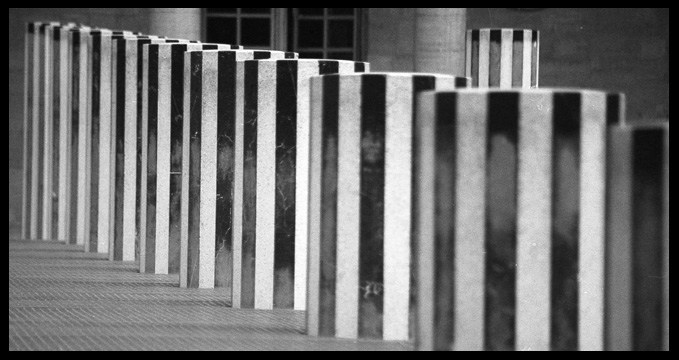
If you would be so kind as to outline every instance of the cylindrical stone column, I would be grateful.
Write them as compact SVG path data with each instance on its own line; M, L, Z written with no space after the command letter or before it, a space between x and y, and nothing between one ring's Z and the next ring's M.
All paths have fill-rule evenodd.
M468 90L424 94L420 101L415 151L418 160L416 209L417 217L415 232L418 249L419 278L418 347L422 350L448 350L478 351L487 350L582 351L604 350L605 336L606 223L606 167L607 123L620 123L624 109L623 96L594 91L574 90Z
M362 62L318 60L261 60L245 62L245 116L243 125L239 123L235 144L224 137L220 138L217 180L217 248L221 250L216 257L217 286L231 285L233 278L233 308L271 309L276 308L306 310L307 274L309 146L310 77L319 75L361 73L369 71L369 65ZM213 207L214 199L202 199Z
M465 33L467 21L467 8L416 8L415 13L415 46L414 63L415 71L420 72L439 73L460 76L464 75L465 49Z
M113 98L112 102L113 116L113 122L116 130L112 135L115 148L115 158L112 162L115 171L115 179L113 183L112 219L113 229L109 243L109 258L113 261L133 261L137 259L139 241L138 236L139 222L141 218L139 189L141 185L140 179L141 145L139 139L141 132L143 65L143 46L155 42L166 42L155 37L139 36L127 36L113 41L112 62L113 75L112 88Z
M413 310L418 296L415 292L411 258L415 253L411 242L413 187L413 168L417 166L413 161L413 125L418 93L422 91L452 89L458 86L467 86L468 79L442 75L377 73L358 75L328 75L311 78L311 122L309 197L309 256L307 324L308 335L358 339L381 339L389 341L405 341L411 339Z
M33 132L33 110L34 106L33 89L33 56L35 37L37 29L36 23L27 23L25 37L24 78L24 146L23 163L22 216L22 240L32 239L31 233L32 223L32 200L33 196L32 187L32 165L34 161L32 152Z
M609 157L608 216L607 281L607 351L669 351L669 127L669 123L660 124L613 127L610 132Z
M165 36L172 38L194 40L201 40L202 26L202 19L203 17L201 8L151 8L149 15L149 33Z
M519 29L478 29L467 31L466 42L466 76L473 78L473 87L484 88L520 88L524 89L537 88L539 84L539 31Z
M182 166L183 177L181 206L182 210L180 276L180 286L194 288L215 288L215 257L220 252L215 245L217 222L216 216L217 206L208 204L205 200L216 197L217 191L216 177L219 161L230 163L228 159L219 160L218 153L218 147L223 146L225 141L233 143L236 138L236 124L242 122L244 79L243 62L247 60L275 58L277 59L296 58L297 54L282 52L234 50L230 51L195 51L185 53L184 108L184 120ZM223 244L228 248L232 244Z
M41 216L42 198L41 187L42 181L41 177L42 151L41 141L42 137L41 92L42 87L41 78L43 71L41 64L43 63L44 51L43 40L46 23L35 22L32 45L31 100L32 104L31 115L32 124L31 129L31 138L30 145L31 149L30 194L30 227L29 236L30 240L39 240L42 236L42 221Z
M175 43L144 45L144 63L145 69L143 86L144 104L142 120L142 187L141 208L147 212L141 217L140 260L140 271L144 273L159 274L178 273L180 257L180 205L181 195L182 145L184 106L184 52L196 50L239 49L239 46L228 45Z

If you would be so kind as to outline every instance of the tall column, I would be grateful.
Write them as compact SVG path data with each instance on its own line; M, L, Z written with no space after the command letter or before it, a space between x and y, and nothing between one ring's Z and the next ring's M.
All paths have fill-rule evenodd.
M463 76L465 69L465 39L467 12L466 8L417 8L415 14L416 18L415 29L415 72L427 72L440 73L458 76Z
M201 8L150 8L150 22L149 33L153 35L165 36L171 38L194 40L201 40L202 12Z

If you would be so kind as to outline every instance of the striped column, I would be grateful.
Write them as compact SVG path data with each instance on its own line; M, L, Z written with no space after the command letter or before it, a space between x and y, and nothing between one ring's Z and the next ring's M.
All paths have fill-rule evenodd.
M31 94L32 92L31 101L32 106L31 111L31 120L32 120L30 145L31 149L30 180L30 221L29 236L30 240L39 240L42 236L42 220L41 216L42 200L41 184L42 184L41 173L42 155L41 136L43 128L41 110L42 102L40 90L42 89L41 78L44 71L42 64L44 51L43 41L46 24L35 22L32 45Z
M608 224L607 277L607 351L669 351L669 123L612 128L609 149Z
M217 207L215 202L208 207L208 199L214 199L217 192L218 161L231 162L227 158L219 159L218 148L222 149L237 138L237 124L242 123L243 106L244 74L244 60L296 58L298 54L266 51L219 51L187 52L185 56L185 90L184 109L183 154L181 216L182 220L181 231L180 286L194 288L215 288L215 257L223 251L216 249ZM233 201L227 198L227 202ZM223 244L228 248L229 244Z
M239 46L229 45L178 43L180 44L153 44L144 46L144 60L145 72L143 85L144 105L142 120L142 191L141 206L146 212L141 221L140 256L140 269L141 273L164 274L179 272L180 250L180 215L182 156L182 145L184 106L184 52L198 50L239 49Z
M417 164L412 161L413 125L418 93L427 90L441 90L467 86L469 79L440 75L387 73L358 75L328 75L311 79L311 119L309 218L309 256L307 324L308 335L358 339L381 339L389 341L405 341L410 339L413 312L417 297L414 286L411 257L415 254L411 240L411 216L413 169Z
M112 68L114 72L112 84L112 100L113 122L115 129L112 135L113 140L115 157L112 161L112 171L115 175L112 187L113 208L111 212L113 229L109 241L109 258L113 261L136 261L138 252L138 221L141 217L139 208L140 200L138 189L141 185L138 174L141 150L141 145L137 138L141 133L141 123L140 119L142 114L143 50L143 46L155 41L164 42L144 36L127 36L122 38L113 40L112 55Z
M307 60L263 60L245 62L245 117L234 142L227 136L220 137L217 180L217 201L210 197L200 199L207 207L217 207L217 245L216 268L217 286L228 286L233 288L233 307L265 309L280 308L306 310L307 273L309 146L310 77L328 74L346 74L368 71L369 64L346 61Z
M621 95L579 90L502 90L480 91L468 90L425 94L421 100L417 123L416 155L421 166L417 171L416 224L419 271L418 347L422 350L446 350L479 351L483 350L586 351L603 350L605 341L606 205L607 123L619 123L624 112L624 99Z
M54 205L53 188L54 150L53 146L54 142L54 130L53 105L54 90L53 86L54 62L54 30L57 23L49 23L44 26L42 36L43 57L41 65L42 66L41 87L42 92L41 96L42 106L42 132L41 136L42 142L42 180L42 207L41 211L42 225L42 239L47 241L53 239L53 215Z
M478 29L467 31L466 70L466 76L473 78L473 87L484 88L521 88L526 89L539 87L539 31L519 29Z
M24 128L23 169L22 210L22 240L32 239L32 200L33 196L32 185L32 165L34 161L32 150L33 130L33 110L34 106L33 89L33 55L36 30L36 23L26 23L25 44L24 71Z

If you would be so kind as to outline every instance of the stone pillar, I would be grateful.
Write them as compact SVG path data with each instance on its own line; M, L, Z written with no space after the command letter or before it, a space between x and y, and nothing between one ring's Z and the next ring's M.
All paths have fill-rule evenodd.
M165 36L172 38L192 40L201 40L202 28L202 8L151 8L149 14L150 20L149 29L149 33L154 35Z
M502 29L467 30L466 72L466 76L473 78L473 87L486 88L537 88L539 84L539 31L532 30Z
M296 58L296 54L267 51L227 50L223 51L195 51L186 53L185 62L184 135L183 146L182 219L180 281L180 287L201 288L215 288L215 258L217 254L215 243L217 226L217 183L218 165L220 161L225 162L225 166L233 166L234 157L220 159L218 147L230 146L233 155L233 142L236 138L235 127L243 113L243 61L256 59L279 58ZM232 238L219 246L229 250L233 243ZM233 200L226 198L227 204Z
M416 20L415 29L415 71L420 72L440 73L458 76L464 75L465 51L465 36L467 17L467 10L463 8L416 8L415 13Z
M184 72L184 52L196 50L241 48L237 46L205 44L190 44L182 43L149 44L144 46L144 62L145 66L143 86L144 103L142 121L142 174L141 189L146 192L141 197L141 208L146 210L141 219L140 256L140 272L155 274L179 273L180 249L180 216L183 116Z
M32 58L32 73L31 85L32 94L31 101L32 105L31 114L32 124L31 131L31 157L30 206L30 240L38 240L42 237L41 226L41 186L42 180L40 179L41 175L41 134L42 130L41 102L40 89L42 88L41 81L42 68L41 66L44 50L41 45L46 24L39 23L34 23Z
M421 350L551 350L592 351L603 350L605 341L606 207L607 123L620 123L622 96L593 91L526 90L522 91L444 91L425 95L420 105L417 127L419 131L415 151L421 165L417 172L416 241L418 247L420 295L418 345Z
M217 256L217 283L225 283L233 278L233 308L271 309L276 308L306 310L307 274L309 147L310 77L319 75L367 72L369 64L349 61L304 60L262 60L245 62L245 119L236 136L237 152L235 159L235 169L220 166L218 176L218 200L218 221L217 238L218 244L232 242L227 238L233 234L233 266L230 252L225 251ZM226 159L232 151L232 146L221 146L219 157ZM235 202L225 201L235 188Z
M608 207L609 211L608 243L607 324L608 328L607 351L669 351L669 123L652 125L642 125L615 127L610 130Z
M378 339L390 341L407 341L411 338L412 316L417 297L412 277L411 256L417 252L411 248L413 166L417 164L412 161L413 125L418 93L427 90L454 89L456 85L467 86L468 79L442 75L383 73L357 75L327 75L311 79L311 161L310 165L308 309L307 329L309 335L356 339Z
M33 83L33 56L36 27L36 23L29 23L26 25L25 42L24 75L24 137L23 172L23 187L22 191L23 195L22 212L22 240L32 239L31 233L32 223L32 200L33 196L32 187L32 171L33 155L32 151L33 131L33 110L34 104L32 87Z

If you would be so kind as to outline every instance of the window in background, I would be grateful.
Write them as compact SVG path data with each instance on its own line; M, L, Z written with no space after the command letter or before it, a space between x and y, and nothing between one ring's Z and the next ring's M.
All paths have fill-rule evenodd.
M354 8L294 8L289 10L288 35L290 50L299 53L301 58L316 58L346 60L360 60L360 9Z
M270 49L274 48L274 28L273 23L275 11L273 8L206 8L206 36L207 42L241 45L247 48L254 49Z

